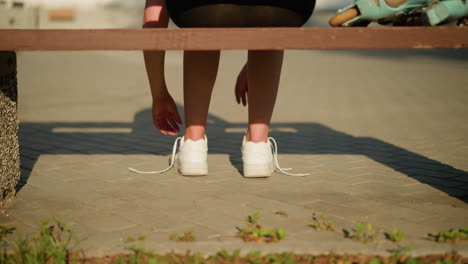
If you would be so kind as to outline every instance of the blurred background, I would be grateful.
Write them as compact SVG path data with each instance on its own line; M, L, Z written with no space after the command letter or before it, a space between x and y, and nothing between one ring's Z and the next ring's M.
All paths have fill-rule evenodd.
M0 0L0 28L105 28L139 28L141 25L141 20L143 8L145 0ZM306 26L327 26L328 19L336 9L343 7L352 2L352 0L317 0L317 4L316 11L313 17Z

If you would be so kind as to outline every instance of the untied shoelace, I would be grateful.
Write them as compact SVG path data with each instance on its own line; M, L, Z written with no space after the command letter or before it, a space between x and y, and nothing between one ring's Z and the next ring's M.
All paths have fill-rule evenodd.
M286 172L287 170L291 170L293 168L281 168L278 161L278 147L275 139L269 136L268 141L272 143L271 144L273 155L274 160L275 172L281 173L289 176L302 177L311 175L309 173L305 174L294 174ZM178 143L182 140L182 137L178 137L175 141L174 144L171 158L169 167L163 170L159 171L143 171L137 170L133 168L129 168L129 172L130 171L141 174L158 174L166 172L173 168L175 161L175 157L177 150Z
M278 161L278 149L277 144L275 139L271 137L268 138L268 139L271 144L273 154L275 169L274 169L276 172L284 174L289 176L302 177L311 175L309 173L305 174L294 174L286 172L287 170L291 170L293 168L281 168Z
M174 143L172 154L170 161L170 166L167 168L163 170L159 171L141 171L131 168L129 168L130 171L141 174L158 174L166 172L170 170L174 165L176 152L177 152L177 148L178 144L182 139L182 137L177 137Z

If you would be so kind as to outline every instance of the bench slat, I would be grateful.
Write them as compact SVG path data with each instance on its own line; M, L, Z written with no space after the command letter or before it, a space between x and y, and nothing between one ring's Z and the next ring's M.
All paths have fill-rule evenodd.
M8 29L0 30L0 50L9 51L53 51L106 50L228 50L247 49L251 50L306 49L453 49L468 48L468 27L378 27L376 28L202 28L180 29L90 29L68 30L14 30Z

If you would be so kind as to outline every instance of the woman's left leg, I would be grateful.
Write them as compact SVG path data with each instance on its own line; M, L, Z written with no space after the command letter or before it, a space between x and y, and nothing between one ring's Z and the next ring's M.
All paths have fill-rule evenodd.
M212 91L215 83L219 65L220 51L185 51L184 56L184 100L185 122L186 126L185 135L185 139L197 140L205 138L207 116L209 108Z

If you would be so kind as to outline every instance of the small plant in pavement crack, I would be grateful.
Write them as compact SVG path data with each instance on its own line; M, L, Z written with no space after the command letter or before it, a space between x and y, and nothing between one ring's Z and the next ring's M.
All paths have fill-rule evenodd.
M442 243L450 242L453 243L457 243L463 241L467 241L468 239L468 228L463 228L465 229L457 229L443 230L436 234L429 234L424 238L431 240Z
M309 224L309 226L316 230L320 231L324 230L329 231L335 231L335 223L326 219L327 215L327 214L323 212L317 217L318 216L313 216L313 220L311 224Z
M402 241L405 238L406 234L400 230L396 228L390 233L385 233L386 238L389 240L397 243Z
M171 240L179 242L193 242L197 240L194 234L194 233L193 229L192 231L188 231L183 233L184 234L179 235L175 234L171 234L170 239Z
M417 264L416 260L410 256L407 255L411 252L411 248L407 246L397 245L397 247L392 249L388 250L391 254L391 263L400 264Z
M350 232L345 230L346 236L356 241L360 241L365 244L374 240L378 234L379 230L374 228L372 224L370 223L358 223L351 233Z
M0 224L0 241L2 241L4 237L8 235L13 233L16 228L12 227L10 223L3 223L5 224Z
M16 249L10 257L13 263L69 263L72 257L71 250L70 248L73 236L71 231L66 225L55 218L51 220L47 219L42 221L39 226L38 234L28 238L21 238L16 241Z
M248 216L245 222L246 226L243 228L238 228L238 236L242 238L244 241L267 242L265 243L277 242L285 238L285 231L282 229L276 229L270 230L262 228L262 227L259 223L260 214L258 210L252 215Z
M123 241L128 245L124 248L132 253L131 254L124 256L119 257L112 262L115 264L146 264L146 263L150 264L165 263L163 257L156 254L152 251L137 245L138 243L146 240L146 237L144 235L140 235L138 238L128 237Z

